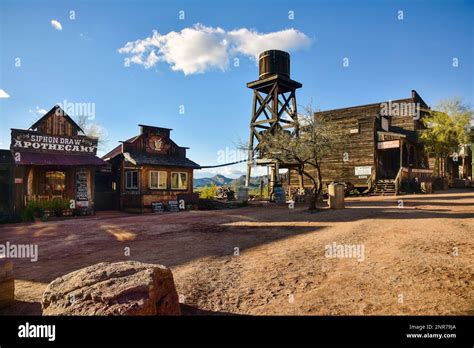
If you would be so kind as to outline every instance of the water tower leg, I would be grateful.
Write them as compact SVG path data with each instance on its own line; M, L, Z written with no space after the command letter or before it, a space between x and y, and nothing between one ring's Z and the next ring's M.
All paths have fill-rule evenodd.
M270 191L270 196L269 194L270 201L274 201L274 188L276 183L277 175L277 164L274 164L270 166L270 181L269 185Z
M250 184L251 172L251 164L249 160L247 163L246 179L245 184L246 188L249 188Z

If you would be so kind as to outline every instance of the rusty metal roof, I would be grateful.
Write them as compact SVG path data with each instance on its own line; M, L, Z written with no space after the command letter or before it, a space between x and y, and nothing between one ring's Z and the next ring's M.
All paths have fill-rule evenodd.
M49 165L66 166L96 166L107 165L107 163L101 159L95 156L87 155L74 155L62 154L42 153L24 152L20 152L20 157L19 161L14 162L18 165L34 165L45 166Z

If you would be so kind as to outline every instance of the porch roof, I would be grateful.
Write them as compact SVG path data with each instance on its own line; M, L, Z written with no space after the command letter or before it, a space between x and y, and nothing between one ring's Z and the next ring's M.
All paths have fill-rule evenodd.
M20 156L19 161L14 162L18 165L32 165L45 166L49 165L68 166L98 166L107 165L107 163L101 159L95 156L87 155L76 155L60 154L46 153L24 152L20 152Z

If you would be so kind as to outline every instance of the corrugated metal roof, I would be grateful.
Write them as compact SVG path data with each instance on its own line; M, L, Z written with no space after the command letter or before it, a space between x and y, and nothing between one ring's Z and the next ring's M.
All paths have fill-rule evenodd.
M107 163L101 159L95 156L87 155L74 155L60 154L44 153L24 152L20 152L20 160L15 164L20 165L49 165L72 166L90 166L88 165L96 166L107 165Z

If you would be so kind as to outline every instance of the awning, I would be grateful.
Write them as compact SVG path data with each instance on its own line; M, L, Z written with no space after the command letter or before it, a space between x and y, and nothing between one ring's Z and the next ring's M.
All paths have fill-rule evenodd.
M17 158L16 154L17 153L13 154L15 161L16 165L32 165L45 166L49 165L66 166L96 166L107 165L107 163L101 159L95 156L89 155L73 155L61 154L43 153L23 152L19 152L19 158Z

